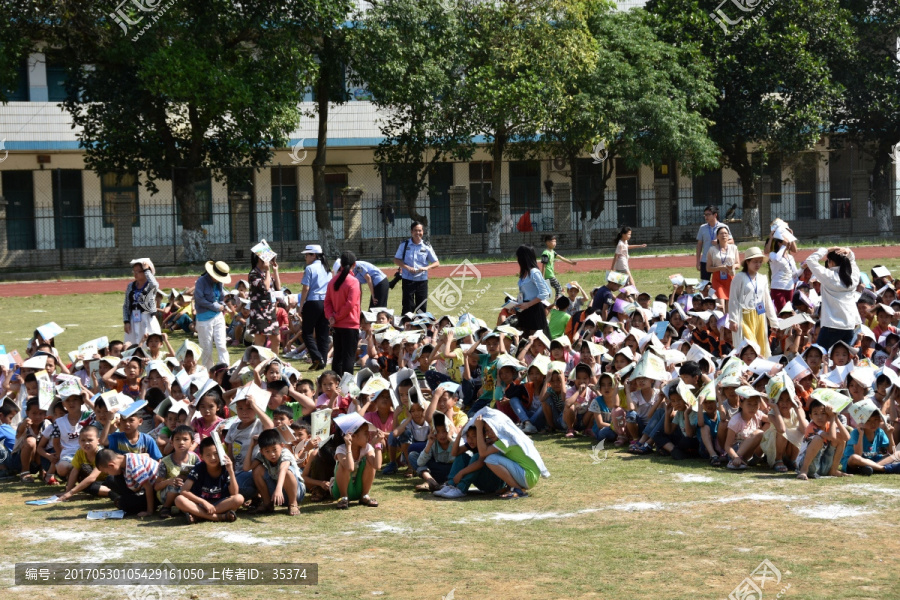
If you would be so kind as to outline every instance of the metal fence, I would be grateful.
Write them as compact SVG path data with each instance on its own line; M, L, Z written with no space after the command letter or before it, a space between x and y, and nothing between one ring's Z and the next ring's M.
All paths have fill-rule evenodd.
M737 236L741 238L742 189L738 183L715 180L710 188L684 177L660 180L650 169L632 177L611 177L603 191L596 179L576 181L574 193L568 175L543 169L535 171L510 167L499 196L499 223L489 224L490 177L469 164L447 163L415 200L415 214L427 221L427 232L442 256L511 253L519 243L541 244L544 234L556 233L560 250L612 247L616 231L625 224L635 228L634 243L667 245L693 242L707 203L720 205L720 219L732 222ZM170 184L161 181L159 193L149 194L136 176L100 176L87 170L0 170L5 212L0 238L1 268L72 268L117 263L122 256L149 255L161 265L183 262L182 231L185 220ZM276 166L253 173L243 183L198 176L194 184L196 217L209 244L210 258L233 259L248 255L249 245L264 237L283 256L298 258L303 245L320 241L323 233L317 222L310 166ZM347 247L372 260L389 259L407 236L413 215L392 177L372 164L327 167L325 224L340 248ZM873 213L873 195L866 172L854 172L845 178L771 181L761 177L757 186L762 230L776 216L790 222L801 238L868 236L878 232ZM898 215L900 189L891 189L891 216ZM582 214L584 204L601 206L599 217L591 220L591 206Z

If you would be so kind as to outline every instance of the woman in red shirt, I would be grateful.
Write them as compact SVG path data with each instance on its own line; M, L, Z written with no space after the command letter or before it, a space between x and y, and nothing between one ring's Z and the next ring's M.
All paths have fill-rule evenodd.
M340 256L340 269L337 274L327 286L324 307L325 314L333 331L333 353L332 368L340 378L346 371L352 374L355 361L359 338L361 293L359 281L351 275L356 262L356 256L348 250Z

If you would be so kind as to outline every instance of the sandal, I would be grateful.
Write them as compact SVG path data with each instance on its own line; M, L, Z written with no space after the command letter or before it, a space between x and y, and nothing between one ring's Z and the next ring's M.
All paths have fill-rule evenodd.
M788 469L784 464L782 460L777 460L774 464L774 470L779 473L785 473L789 470Z
M379 503L374 499L370 498L367 494L359 500L359 504L363 506L372 507L378 507Z
M709 461L711 466L718 467L722 466L721 465L721 459L717 454L716 456L712 456Z
M348 509L349 507L349 499L346 497L344 497L340 499L336 505L336 509Z
M300 514L300 509L298 504L294 503L289 505L289 516L295 516L299 514Z
M274 506L273 502L268 504L261 504L255 507L248 510L248 514L265 514L274 512Z
M169 507L163 507L160 511L159 515L160 519L167 519L172 517L171 510Z
M219 515L219 519L218 520L226 522L234 522L237 518L236 514L234 510L230 510L225 513Z
M192 514L188 512L184 512L185 518L187 524L192 525L196 524L196 518Z
M618 436L614 443L614 446L619 447L624 445L627 443L627 439L623 436Z
M500 496L500 499L507 500L517 499L522 498L528 497L527 493L521 489L516 487L511 489L510 491Z
M431 492L437 490L432 485L426 482L415 486L415 492Z
M729 461L728 465L727 463L727 468L730 470L742 471L747 469L747 465L743 462L739 465L736 465L733 461Z

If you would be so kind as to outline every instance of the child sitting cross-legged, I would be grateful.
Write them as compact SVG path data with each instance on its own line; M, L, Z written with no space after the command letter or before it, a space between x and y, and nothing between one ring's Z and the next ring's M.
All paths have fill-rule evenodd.
M286 446L278 429L267 429L260 434L258 440L259 451L252 466L253 478L262 501L256 512L271 512L275 505L288 504L290 517L299 514L299 506L306 492L302 476L294 455Z
M180 425L175 428L170 441L173 447L173 452L161 460L157 480L154 486L161 504L160 518L165 519L171 517L171 510L184 484L185 476L199 461L197 454L191 451L194 435L193 429L186 425Z
M433 426L428 436L428 440L423 452L410 452L410 461L417 465L417 474L426 482L417 486L416 491L437 491L447 479L455 458L451 454L455 437L448 429L448 417L442 413L435 413L433 417Z
M184 479L184 484L175 500L175 506L183 512L188 523L193 524L198 519L233 522L237 519L235 510L243 505L243 497L239 494L238 485L231 461L226 457L221 461L213 437L206 437L200 442L199 449L202 461L192 468Z
M762 424L769 418L759 410L761 393L749 386L736 387L735 392L739 398L740 410L728 421L725 446L726 452L730 459L727 468L733 470L745 470L748 465L755 465L762 453L760 447L763 435Z
M839 462L834 460L836 454L843 451L846 442L850 439L850 435L846 428L838 418L832 407L813 399L810 405L810 421L796 461L798 474L797 478L801 480L807 480L811 477L816 478L826 475L835 476L843 476L848 475L838 470Z
M331 487L332 497L337 500L336 509L348 509L350 500L358 500L362 506L377 507L379 503L368 495L375 477L375 451L368 442L370 425L358 412L337 416L333 421L342 432L344 443L335 450L336 463L334 480Z
M886 434L884 429L887 425L883 414L869 398L851 405L849 409L858 426L851 434L841 460L841 469L848 474L870 475L874 473L900 474L900 452L897 452L892 437Z

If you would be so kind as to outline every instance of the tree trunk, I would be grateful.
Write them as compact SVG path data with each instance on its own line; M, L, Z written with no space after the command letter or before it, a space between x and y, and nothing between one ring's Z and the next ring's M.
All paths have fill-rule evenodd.
M579 196L577 185L578 177L577 168L577 154L571 151L566 157L570 167L569 175L570 179L570 188L575 207L576 207L579 220L583 222L586 218L587 208ZM576 248L583 248L583 231L581 231L576 240Z
M404 194L404 200L406 204L407 211L411 219L422 223L424 229L427 235L428 219L426 214L418 212L417 207L418 194L411 191Z
M596 195L591 198L591 206L590 219L586 213L586 208L582 215L582 235L585 249L591 249L593 244L592 239L592 232L595 228L599 228L601 215L605 207L605 191L608 181L612 173L613 155L611 151L606 160L601 167L602 171L601 183L600 188Z
M507 141L506 130L502 127L496 131L492 148L492 155L493 165L491 193L486 204L487 242L487 254L500 254L501 250L500 229L501 213L502 165L503 155Z
M891 187L891 179L890 168L893 163L889 159L889 154L885 151L878 151L875 157L875 162L872 172L873 213L879 235L888 236L892 235L893 231Z
M196 203L196 198L194 188L194 171L190 169L175 169L172 182L174 194L180 210L182 229L182 242L184 260L189 263L205 262L208 258L208 241L205 233L202 228L201 218Z
M316 94L318 123L316 158L312 161L315 214L318 238L326 257L334 257L338 255L337 247L328 208L325 180L325 170L327 154L327 137L329 105L331 86L331 72L332 61L329 55L332 50L333 43L330 37L326 36L323 42L323 48L316 86Z
M733 170L738 174L742 189L743 227L743 238L759 239L761 235L760 215L757 192L753 175L753 168L750 162L746 142L735 144L726 150L726 155Z

